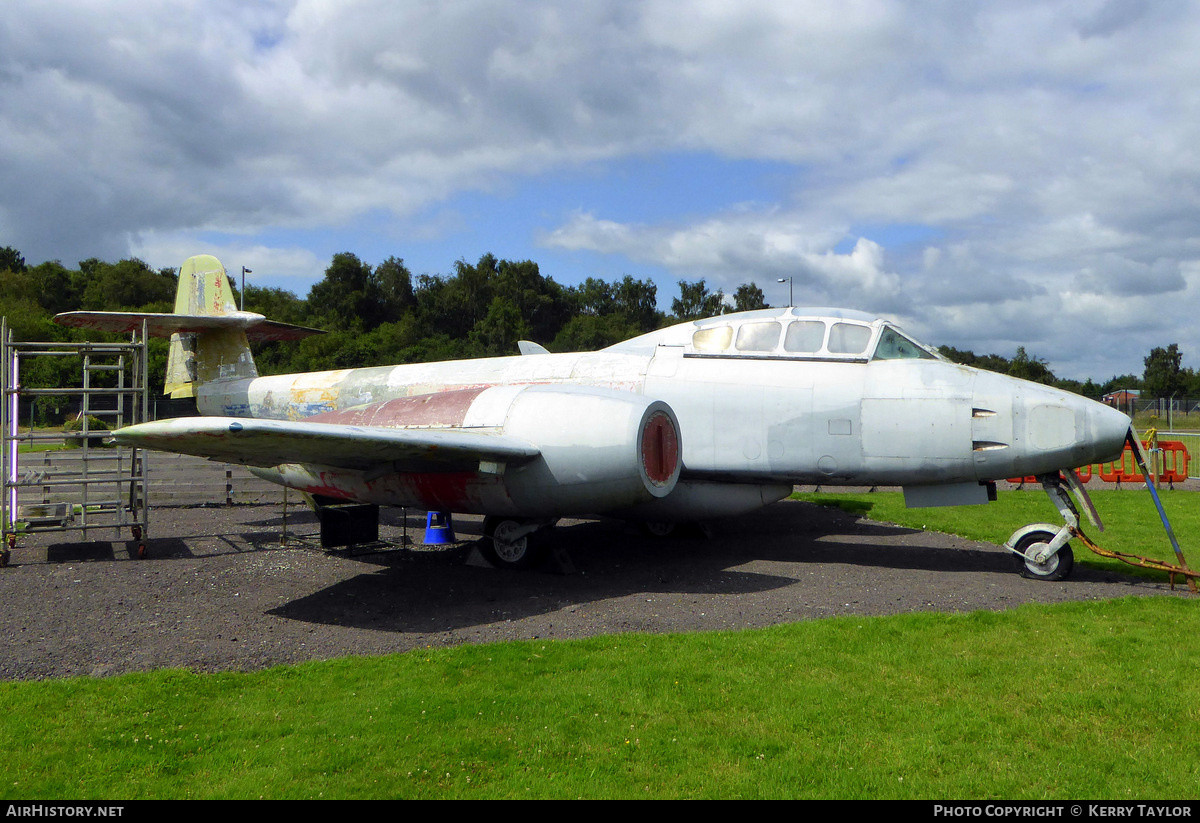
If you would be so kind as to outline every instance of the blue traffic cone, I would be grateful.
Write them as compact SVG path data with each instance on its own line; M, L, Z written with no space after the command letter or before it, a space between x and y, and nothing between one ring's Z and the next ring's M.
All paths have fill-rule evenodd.
M450 513L429 511L427 515L427 524L424 539L424 545L443 545L457 542L453 530Z

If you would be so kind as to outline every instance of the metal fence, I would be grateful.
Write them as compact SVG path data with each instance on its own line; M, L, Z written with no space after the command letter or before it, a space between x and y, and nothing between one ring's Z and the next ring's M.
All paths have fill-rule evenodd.
M1152 414L1164 419L1170 416L1180 415L1186 418L1200 419L1200 398L1188 397L1172 397L1170 398L1138 398L1132 402L1132 411L1138 414Z

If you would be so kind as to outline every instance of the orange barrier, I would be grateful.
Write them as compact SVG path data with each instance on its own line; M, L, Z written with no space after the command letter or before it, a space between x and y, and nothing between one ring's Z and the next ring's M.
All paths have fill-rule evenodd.
M1158 476L1160 482L1183 482L1187 480L1189 457L1186 447L1181 441L1161 441L1157 442L1157 449L1161 452L1162 462ZM1137 469L1137 462L1130 447L1126 445L1120 460L1100 465L1098 473L1100 479L1106 482L1145 482L1145 476ZM1148 447L1144 440L1143 447Z
M1158 481L1171 483L1187 481L1190 456L1184 443L1180 441L1159 441L1156 445L1157 452L1150 452L1151 459L1160 459ZM1131 448L1127 444L1119 460L1098 465L1095 469L1095 473L1101 481L1112 483L1132 482L1143 483L1146 479L1139 469ZM1087 483L1093 475L1093 466L1085 466L1074 470L1082 483ZM1015 484L1034 483L1038 482L1035 476L1008 478L1008 481ZM1143 447L1149 449L1147 442L1143 440Z
M1161 441L1157 443L1163 454L1163 463L1159 479L1171 482L1182 482L1187 480L1188 472L1189 454L1184 444L1180 441Z
M1081 484L1085 484L1089 482L1093 475L1092 466L1089 465L1078 468L1074 470ZM1024 476L1026 477L1008 478L1007 481L1014 484L1039 483L1037 476Z
M1144 477L1137 469L1137 463L1130 448L1127 444L1119 460L1099 465L1098 474L1101 481L1113 483L1130 482L1144 482Z

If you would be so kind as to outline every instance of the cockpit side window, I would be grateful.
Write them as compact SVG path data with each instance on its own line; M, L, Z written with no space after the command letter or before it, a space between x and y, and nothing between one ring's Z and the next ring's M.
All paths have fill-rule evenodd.
M793 353L814 354L820 351L825 337L825 322L817 320L800 320L789 325L785 336L784 347L787 352Z
M936 359L927 350L907 338L891 327L884 327L872 359Z
M872 329L868 326L839 322L832 325L830 332L828 346L829 353L840 354L856 355L864 353L871 339Z
M758 323L744 323L740 328L737 336L736 347L738 351L770 352L776 349L780 338L781 326L779 322L760 322Z
M698 330L693 334L692 344L695 351L702 352L711 352L722 351L728 348L732 339L732 328L728 326L718 326Z

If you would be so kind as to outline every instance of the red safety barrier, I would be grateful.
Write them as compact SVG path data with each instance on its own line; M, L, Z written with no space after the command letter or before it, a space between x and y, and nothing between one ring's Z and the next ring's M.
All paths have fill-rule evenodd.
M1187 481L1190 456L1185 445L1180 441L1163 441L1159 440L1156 447L1161 456L1158 477L1158 481L1169 483L1182 482ZM1095 473L1101 481L1112 483L1133 482L1145 482L1145 477L1138 468L1137 461L1130 447L1126 445L1120 459L1109 463L1099 464L1095 469ZM1082 483L1087 483L1093 475L1093 466L1088 465L1074 470ZM1008 479L1012 484L1037 483L1035 475ZM1152 451L1149 455L1153 461L1157 456ZM1148 444L1143 440L1143 447L1149 449Z
M1162 453L1162 464L1159 470L1158 481L1171 483L1187 481L1188 475L1189 455L1185 446L1181 441L1158 441L1156 448ZM1098 475L1102 481L1118 483L1125 482L1145 482L1145 475L1138 470L1136 459L1131 448L1127 444L1119 461L1103 464L1099 468ZM1148 444L1143 440L1143 447L1148 449ZM1152 461L1156 455L1150 454Z
M1188 478L1188 469L1189 455L1187 449L1181 441L1158 441L1158 446L1162 451L1163 463L1159 477L1159 481L1176 482L1185 482Z
M1101 481L1113 483L1128 482L1139 482L1145 479L1137 469L1136 461L1131 450L1127 444L1119 460L1099 465L1098 474Z
M1074 470L1081 484L1085 484L1089 482L1092 477L1092 466L1088 465ZM1008 478L1008 482L1015 484L1035 483L1039 482L1037 476L1024 476L1026 477Z

